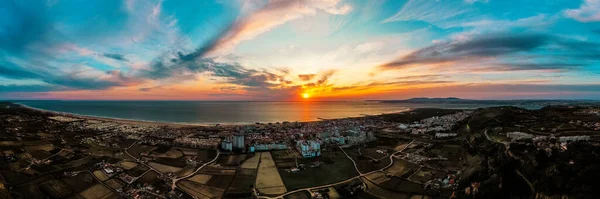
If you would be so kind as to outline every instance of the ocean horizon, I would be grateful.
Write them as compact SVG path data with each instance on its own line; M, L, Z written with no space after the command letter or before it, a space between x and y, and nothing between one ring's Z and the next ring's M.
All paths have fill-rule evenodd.
M323 119L332 119L394 113L402 112L417 108L471 109L494 106L490 104L429 104L407 103L381 103L374 101L272 101L149 101L117 101L81 100L29 100L14 102L37 109L73 114L97 117L155 122L195 124L251 124L257 122L265 123L272 122L302 122L317 121Z

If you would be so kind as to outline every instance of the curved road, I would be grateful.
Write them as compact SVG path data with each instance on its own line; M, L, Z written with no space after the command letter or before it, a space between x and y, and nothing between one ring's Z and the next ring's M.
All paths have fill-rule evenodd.
M487 133L489 129L487 128L484 130L484 134L486 138L490 141L503 144L505 147L505 151L506 155L512 158L515 158L511 152L509 150L509 144L501 142L499 142L491 138ZM527 183L530 189L531 193L530 198L535 198L535 189L532 183L516 168L515 167L515 172Z
M171 188L173 191L176 187L176 183L180 180L182 180L189 177L194 175L203 168L208 165L216 161L218 158L220 154L220 152L221 151L217 150L217 154L215 158L212 160L206 163L199 167L193 172L187 175L183 176L182 177L173 179L171 187Z
M278 196L273 197L263 196L259 196L256 198L263 199L272 199L283 198L284 196L304 191L309 191L315 189L319 189L338 185L342 184L347 183L357 178L363 177L376 172L382 172L386 169L390 167L394 164L394 159L393 157L397 154L403 151L415 141L414 138L410 143L406 145L403 149L394 153L389 156L390 160L390 164L378 170L372 171L367 173L361 174L361 172L359 171L355 162L351 157L347 155L345 151L344 152L342 148L342 152L354 163L355 168L360 175L351 178L340 182L324 185L306 188L287 192Z

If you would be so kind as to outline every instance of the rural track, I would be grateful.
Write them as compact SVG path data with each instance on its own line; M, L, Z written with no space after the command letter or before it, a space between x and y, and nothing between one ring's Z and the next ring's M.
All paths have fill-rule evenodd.
M393 157L397 154L402 152L403 151L415 141L414 138L410 143L406 145L403 149L394 153L389 156L390 160L390 164L385 167L378 170L372 171L367 173L361 174L356 165L353 159L351 158L342 150L350 160L354 163L355 167L355 168L360 175L351 178L346 180L335 183L324 185L306 188L290 191L280 195L272 197L266 196L259 196L256 198L263 199L275 199L282 198L288 195L304 191L308 191L316 189L320 189L338 185L347 183L358 178L366 176L376 172L382 172L386 169L390 167L394 164L394 159Z

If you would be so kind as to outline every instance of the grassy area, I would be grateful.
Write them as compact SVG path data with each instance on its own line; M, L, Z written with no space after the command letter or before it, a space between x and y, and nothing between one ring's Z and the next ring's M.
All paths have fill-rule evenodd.
M241 164L241 168L246 169L257 169L259 164L260 156L261 155L257 154L247 159Z
M198 183L191 181L185 180L177 183L177 186L183 190L185 192L196 198L221 198L221 195L222 197L224 191L221 189L216 188L208 186Z
M153 162L149 162L148 165L153 168L163 173L174 173L179 171L183 168L177 167L175 167L161 164Z
M73 194L72 190L63 182L59 180L51 180L40 184L39 189L43 192L54 198L65 198Z
M211 178L212 177L211 175L201 174L197 174L193 176L190 178L186 180L188 180L202 184L207 184L207 183Z
M80 195L86 199L94 199L113 198L117 198L117 195L108 188L105 186L101 184L97 184L93 186L80 193Z
M225 166L238 166L246 159L246 155L244 154L237 154L233 155L224 155L219 157L217 161L217 163Z
M295 194L286 195L284 198L285 199L311 199L311 197L308 191L300 191L302 192L293 193Z
M302 171L295 173L288 172L283 169L279 169L280 174L286 187L289 191L304 188L329 184L339 182L357 176L358 174L355 169L352 162L340 151L323 153L321 157L314 158L314 160L325 162L320 167L314 168L309 167Z
M246 198L250 197L252 193L252 189L254 186L256 181L256 177L257 169L241 169L236 175L233 181L227 191L225 195L228 198Z
M413 163L408 162L404 160L395 160L394 164L389 168L385 170L388 174L395 176L400 177L404 176L416 171L419 167L419 166Z
M267 152L263 152L260 156L260 162L258 170L257 178L256 183L256 187L261 193L268 194L281 194L286 192L286 188L280 176L274 161L271 155L271 153Z

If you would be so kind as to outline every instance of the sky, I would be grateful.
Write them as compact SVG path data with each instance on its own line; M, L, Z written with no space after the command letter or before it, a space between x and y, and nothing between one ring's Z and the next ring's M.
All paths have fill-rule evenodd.
M600 0L200 0L27 0L0 0L0 99L135 100L337 100L404 99L415 97L456 97L474 99L600 99Z

